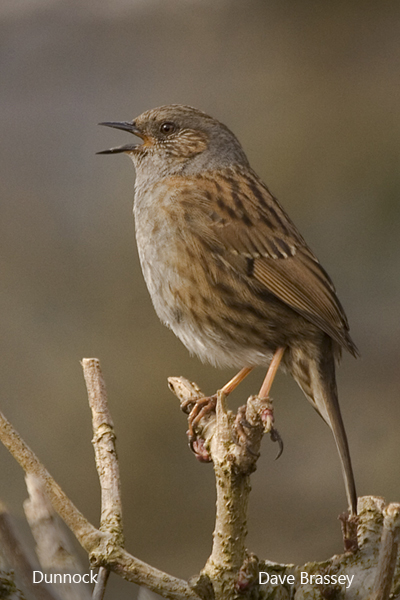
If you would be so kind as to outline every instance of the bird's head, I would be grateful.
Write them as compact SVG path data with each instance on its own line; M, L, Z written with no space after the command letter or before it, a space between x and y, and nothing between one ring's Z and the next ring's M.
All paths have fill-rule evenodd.
M247 159L239 142L232 132L223 124L199 110L188 106L180 105L167 105L147 111L142 114L131 122L106 122L100 124L130 132L142 139L142 143L129 144L109 149L98 154L105 154L126 153L130 155L135 165L138 176L145 174L152 179L179 173L192 174L221 168L235 164L248 164Z

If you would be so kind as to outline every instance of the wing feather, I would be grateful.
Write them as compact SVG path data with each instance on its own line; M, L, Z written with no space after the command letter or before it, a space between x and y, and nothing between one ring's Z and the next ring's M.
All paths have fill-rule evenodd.
M197 233L208 246L212 253L248 282L249 286L273 294L287 305L313 323L352 353L358 352L350 337L347 318L339 301L332 281L281 206L254 172L248 168L236 165L226 169L201 175L201 185L196 184L196 180L191 181L186 210L191 210L191 217L187 219L188 224L197 222L191 233ZM193 210L193 186L196 191L197 203ZM252 267L249 273L249 259ZM185 206L185 198L180 202Z

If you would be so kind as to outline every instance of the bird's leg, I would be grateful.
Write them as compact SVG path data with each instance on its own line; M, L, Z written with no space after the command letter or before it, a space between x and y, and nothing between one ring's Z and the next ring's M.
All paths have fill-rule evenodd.
M191 449L198 455L194 446L194 443L196 439L195 428L204 416L215 409L217 396L216 394L212 395L212 396L199 399L191 411L188 418L188 424L189 428L187 432ZM253 367L244 367L228 382L221 389L225 396L229 395L245 378L248 374L252 371Z
M271 440L279 443L279 451L276 460L283 453L283 442L281 437L274 425L274 416L272 404L269 399L269 395L271 387L284 353L285 349L284 347L280 347L275 352L259 392L258 396L261 401L265 402L265 407L261 412L261 419L265 427L265 431L269 431L270 433Z
M269 397L269 393L274 379L279 366L283 356L285 349L284 347L280 347L275 351L264 380L259 392L258 397L262 399Z
M253 367L244 367L226 384L222 387L221 391L225 396L229 395L245 378L253 369Z

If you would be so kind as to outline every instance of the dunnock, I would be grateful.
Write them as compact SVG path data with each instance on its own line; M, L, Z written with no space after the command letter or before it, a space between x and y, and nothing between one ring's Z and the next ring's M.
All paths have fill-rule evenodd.
M134 211L137 243L143 274L158 316L180 339L192 354L217 366L242 367L240 373L224 388L227 393L255 366L272 364L259 395L267 396L275 372L280 362L293 376L312 405L332 430L339 453L351 516L356 514L357 498L347 439L339 407L335 376L335 363L343 347L356 357L357 350L349 334L349 326L331 280L290 219L251 167L238 140L226 126L195 108L179 105L169 105L147 111L131 122L114 122L102 124L131 132L143 140L142 144L129 144L108 150L103 153L127 153L133 160L136 170Z

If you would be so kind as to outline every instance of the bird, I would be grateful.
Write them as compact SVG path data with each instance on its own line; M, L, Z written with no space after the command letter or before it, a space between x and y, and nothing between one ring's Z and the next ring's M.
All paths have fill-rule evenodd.
M331 279L279 202L251 167L239 140L226 125L196 108L178 104L170 104L146 111L132 121L99 123L134 134L140 141L108 149L98 154L128 153L136 170L134 205L136 239L142 271L156 312L161 321L170 328L192 354L215 366L240 368L239 373L223 389L227 394L256 366L270 367L258 396L267 397L278 366L291 374L313 407L331 429L339 453L350 517L357 515L357 496L348 442L339 404L334 366L344 349L356 357L358 352L349 332L349 324Z

